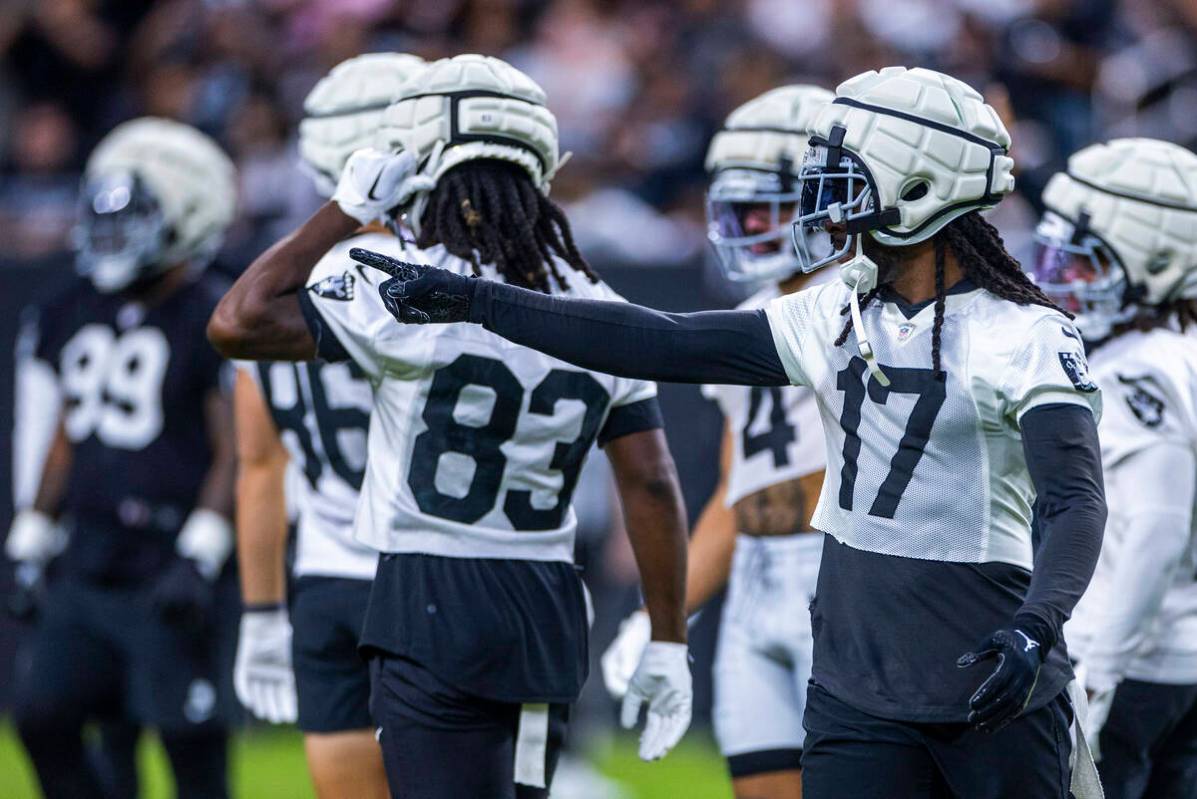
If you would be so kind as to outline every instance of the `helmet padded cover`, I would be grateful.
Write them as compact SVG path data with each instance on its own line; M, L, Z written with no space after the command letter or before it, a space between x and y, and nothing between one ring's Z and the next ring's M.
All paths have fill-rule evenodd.
M874 198L878 210L898 208L901 223L870 232L881 243L898 246L920 242L930 238L950 221L970 211L991 207L1014 188L1013 159L1005 154L1012 141L995 110L970 86L945 74L923 68L890 67L857 75L837 87L836 102L826 106L815 122L813 134L826 139L836 125L845 128L843 149L858 157L872 177L878 196ZM922 182L927 191L913 200L901 197Z
M425 66L424 60L414 55L394 53L368 53L343 61L317 82L304 101L305 118L299 124L299 152L304 164L312 173L322 194L330 196L350 155L355 151L373 144L387 106L397 98L404 83Z
M511 161L526 170L539 188L547 193L548 183L559 164L557 125L555 117L545 106L545 93L531 78L497 58L472 54L437 60L404 86L399 98L386 110L376 146L391 151L405 150L415 155L422 175L438 180L446 171L466 161L486 158Z
M1087 228L1115 252L1131 285L1145 289L1140 302L1158 304L1180 296L1193 296L1197 265L1197 155L1174 143L1144 138L1127 138L1091 145L1071 155L1067 171L1053 175L1044 192L1043 205L1076 225L1082 213L1088 214Z
M729 114L722 130L713 137L707 153L705 167L711 173L726 169L744 168L774 172L782 170L784 162L789 162L792 173L797 174L810 138L812 126L817 115L834 97L833 93L818 86L797 84L775 88L744 103Z
M236 173L233 163L214 140L193 127L166 118L144 117L122 123L110 132L97 146L89 158L85 169L84 180L116 172L129 172L138 176L153 194L173 235L172 243L163 254L164 263L171 264L216 251L233 216L236 204Z

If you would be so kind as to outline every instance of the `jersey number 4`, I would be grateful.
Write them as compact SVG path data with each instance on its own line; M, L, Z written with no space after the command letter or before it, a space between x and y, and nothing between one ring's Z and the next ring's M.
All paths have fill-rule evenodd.
M513 373L501 360L464 354L434 374L422 418L428 429L415 438L408 482L417 504L424 513L466 524L477 522L496 506L507 460L500 447L514 436L525 390ZM530 490L508 490L502 508L515 530L544 530L560 528L586 455L596 436L610 397L608 393L592 376L584 372L554 369L532 390L527 413L552 417L558 400L577 400L586 407L579 434L572 442L556 442L547 465L563 474L555 506L541 510L532 506ZM442 493L435 483L441 456L452 452L474 460L474 474L464 497ZM454 415L463 391L471 385L493 391L494 401L488 421L480 426L463 424Z
M936 418L946 398L946 383L930 369L881 366L892 384L885 388L870 376L866 382L867 366L863 359L855 357L837 375L837 388L846 393L840 423L845 435L840 479L839 504L845 510L853 510L858 461L862 445L859 430L866 393L871 402L884 406L892 394L909 394L917 397L897 449L889 464L889 470L868 512L872 516L892 519L928 442Z
M775 469L790 465L788 446L797 439L797 430L787 419L781 388L774 386L765 387L755 386L751 388L749 409L745 423L741 433L741 447L745 460L766 449L771 453ZM766 396L768 397L771 410L765 419L769 425L762 431L758 422Z

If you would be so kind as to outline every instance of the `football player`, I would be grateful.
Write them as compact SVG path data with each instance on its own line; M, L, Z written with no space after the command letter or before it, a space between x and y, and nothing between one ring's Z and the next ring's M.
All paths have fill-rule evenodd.
M240 700L259 717L275 723L298 721L317 795L329 797L389 797L380 751L369 715L369 672L356 647L377 562L377 552L353 540L352 525L365 465L365 435L373 397L368 381L354 363L258 363L240 367L234 396L240 466L237 503L238 555L244 604L234 681ZM334 68L309 93L299 131L300 162L325 197L331 196L349 155L374 141L386 107L406 80L425 64L422 59L409 55L376 52L352 58ZM298 513L294 579L288 615L285 564L287 522L283 488L289 461L301 477L288 484ZM349 239L357 246L384 246L390 232L380 226Z
M811 664L811 634L807 609L814 594L823 536L809 525L826 464L817 407L809 388L703 386L703 394L717 402L726 420L721 449L721 479L695 527L688 556L687 612L694 613L727 584L714 669L714 727L738 797L797 797L801 795L802 717ZM767 282L767 286L739 306L740 310L766 307L773 299L795 292L826 274L801 272L790 232L798 212L797 175L815 116L834 96L826 90L806 84L773 89L733 111L709 148L706 167L713 177L707 200L708 235L726 277L737 282ZM608 690L620 699L649 635L648 615L641 609L627 619L601 661Z
M63 402L33 505L17 516L6 542L6 555L21 565L43 566L59 547L58 520L70 537L53 571L28 651L21 658L17 676L15 719L47 797L99 797L100 788L84 759L82 733L87 720L116 713L157 729L172 766L179 797L226 797L226 710L221 701L224 663L220 620L235 609L235 590L220 578L233 542L230 522L235 466L230 404L222 382L223 362L203 338L204 322L220 296L219 281L203 272L233 215L236 179L231 162L214 142L191 127L163 119L144 118L121 124L100 143L86 164L76 241L80 281L39 310L34 358L55 371Z
M558 295L619 300L594 274L575 247L565 215L547 198L548 182L559 164L556 125L541 89L524 74L494 58L466 55L436 62L410 80L385 115L379 150L358 150L347 165L331 203L253 264L218 307L208 333L224 352L241 357L353 361L376 387L362 492L354 527L356 538L381 552L361 642L372 655L372 707L392 792L403 797L544 797L559 750L568 709L586 677L587 602L572 562L575 517L569 500L587 451L595 441L605 446L615 472L643 579L654 639L646 649L622 710L626 726L634 724L642 703L649 707L640 755L658 759L679 740L689 723L691 696L684 613L685 521L674 467L664 441L654 384L578 370L482 331L443 327L415 330L396 327L377 289L383 274L351 262L343 239L363 224L401 212L416 241L389 240L385 251L467 274Z
M1046 188L1033 273L1042 290L1074 314L1091 359L1093 378L1108 399L1099 428L1110 516L1095 576L1066 631L1072 653L1082 663L1085 686L1092 697L1086 731L1100 755L1098 766L1107 798L1120 799L1147 797L1197 797L1197 546L1193 526L1197 484L1197 349L1187 330L1197 315L1197 156L1175 144L1146 139L1121 139L1089 147L1071 156L1066 172L1055 175Z
M1068 797L1070 788L1069 696L1072 673L1059 629L1089 582L1099 552L1105 514L1096 423L1100 397L1072 321L1031 282L978 211L997 204L1013 187L1009 136L995 111L968 85L935 71L892 67L848 79L817 118L801 171L795 242L803 270L838 264L842 279L775 299L765 309L668 314L626 304L557 297L355 251L362 263L382 263L394 276L379 288L399 322L469 322L577 365L635 379L811 387L823 418L828 468L812 525L826 533L815 600L811 606L814 652L804 720L803 791L809 797ZM1037 501L1042 541L1032 547L1032 501ZM1090 765L1076 776L1095 779Z

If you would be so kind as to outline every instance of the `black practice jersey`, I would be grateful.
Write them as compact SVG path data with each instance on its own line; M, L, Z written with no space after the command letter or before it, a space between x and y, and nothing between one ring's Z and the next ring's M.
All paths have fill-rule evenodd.
M72 535L64 560L66 566L96 580L117 582L141 579L157 570L170 558L176 536L193 504L213 458L205 418L205 399L220 386L223 361L206 340L205 326L225 287L216 277L201 275L155 306L146 307L124 295L99 294L83 279L30 314L31 335L37 340L32 354L55 370L62 397L62 419L73 453L63 511Z

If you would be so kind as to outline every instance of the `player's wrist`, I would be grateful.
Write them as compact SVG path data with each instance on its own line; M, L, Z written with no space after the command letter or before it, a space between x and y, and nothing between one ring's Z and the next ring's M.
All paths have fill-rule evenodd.
M1050 625L1036 615L1028 613L1020 613L1015 615L1011 625L1013 629L1022 633L1036 643L1040 661L1045 661L1049 652L1056 642L1056 637Z

